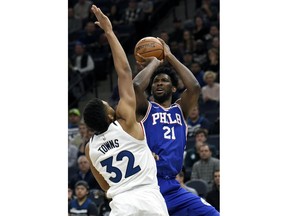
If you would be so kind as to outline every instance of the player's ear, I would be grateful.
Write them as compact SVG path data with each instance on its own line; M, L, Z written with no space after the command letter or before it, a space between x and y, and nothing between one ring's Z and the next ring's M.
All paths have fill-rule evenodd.
M108 114L108 118L111 122L114 121L114 116L110 114Z
M172 88L172 92L175 93L177 90L177 88L173 86Z

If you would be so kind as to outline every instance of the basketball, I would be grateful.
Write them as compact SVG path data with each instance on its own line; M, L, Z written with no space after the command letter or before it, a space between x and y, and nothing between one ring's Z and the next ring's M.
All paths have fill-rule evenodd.
M141 39L140 39L135 46L134 51L134 55L137 61L142 62L142 59L137 56L137 52L138 53L144 57L153 57L153 56L160 60L162 60L164 57L164 49L162 43L155 37L145 37Z

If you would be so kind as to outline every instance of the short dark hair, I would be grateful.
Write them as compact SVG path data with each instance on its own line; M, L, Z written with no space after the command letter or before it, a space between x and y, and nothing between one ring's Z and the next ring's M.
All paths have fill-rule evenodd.
M83 180L78 180L80 181L77 181L75 185L75 190L77 186L83 186L88 190L89 190L89 186L87 182Z
M91 129L97 133L102 133L107 130L109 125L108 120L107 113L104 103L103 105L103 101L97 98L93 98L95 99L91 99L86 105L84 109L83 115L84 121L88 128Z
M199 134L203 133L206 138L208 137L208 134L206 129L200 128L197 130L196 129L195 136L195 137Z
M159 67L154 71L154 72L150 80L150 86L151 86L153 81L156 76L163 73L164 74L168 75L170 78L173 86L177 88L178 84L178 78L176 72L170 67L166 65L164 65Z

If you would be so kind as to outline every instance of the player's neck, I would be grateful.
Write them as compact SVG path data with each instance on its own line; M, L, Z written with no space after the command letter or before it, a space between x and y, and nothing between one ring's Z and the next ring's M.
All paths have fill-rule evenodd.
M160 105L165 108L169 108L170 107L172 103L171 104L171 99L161 102L155 100L155 102L159 104Z

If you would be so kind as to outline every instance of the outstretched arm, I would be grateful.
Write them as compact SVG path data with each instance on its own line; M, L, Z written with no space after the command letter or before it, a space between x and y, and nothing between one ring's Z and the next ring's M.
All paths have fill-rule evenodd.
M197 80L194 76L192 72L183 64L172 54L168 45L160 38L158 38L162 43L164 47L164 49L165 59L170 63L177 73L183 82L184 85L186 89L185 90L181 95L180 99L176 101L181 107L185 118L187 119L189 115L189 114L194 106L197 105L201 89L199 84Z
M132 123L136 122L136 118L135 113L136 105L135 94L133 89L132 80L132 72L126 55L119 41L114 33L112 29L112 25L108 17L104 14L102 12L99 8L93 5L92 10L97 18L98 21L95 23L104 30L106 36L109 44L111 48L115 69L117 73L118 77L118 87L120 99L117 107L116 114L119 118L125 121L125 125L129 127Z

